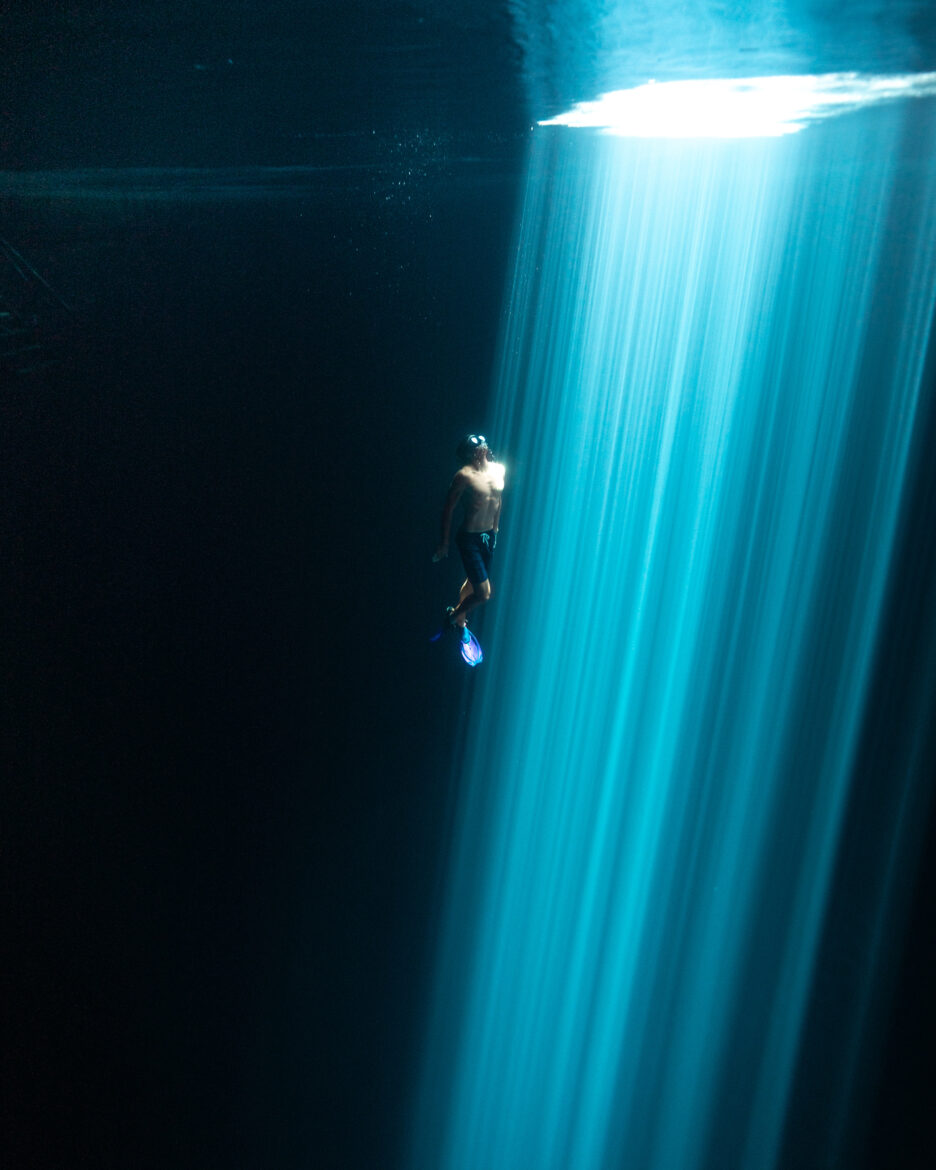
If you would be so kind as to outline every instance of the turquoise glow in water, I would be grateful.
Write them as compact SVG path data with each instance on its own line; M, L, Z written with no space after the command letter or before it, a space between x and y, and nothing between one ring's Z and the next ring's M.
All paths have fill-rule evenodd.
M766 1169L775 1164L867 692L900 507L936 288L936 228L931 110L917 105L780 140L737 143L628 141L540 128L533 137L492 434L510 472L493 605L485 616L486 673L473 706L411 1165L417 1170L689 1170L699 1167Z

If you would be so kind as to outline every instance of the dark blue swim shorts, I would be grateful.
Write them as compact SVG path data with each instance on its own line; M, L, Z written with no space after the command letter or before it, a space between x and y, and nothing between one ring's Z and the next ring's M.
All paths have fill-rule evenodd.
M470 532L460 529L455 538L469 582L473 585L478 585L487 579L497 534L492 530L483 532Z

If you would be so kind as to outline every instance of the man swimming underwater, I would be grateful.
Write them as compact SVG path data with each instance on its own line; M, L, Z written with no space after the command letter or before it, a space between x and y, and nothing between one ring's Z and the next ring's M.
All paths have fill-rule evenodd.
M466 573L466 579L461 587L458 604L446 610L446 621L459 632L462 642L468 642L467 617L471 611L490 600L492 593L489 570L498 532L505 476L504 465L495 462L484 435L471 434L465 437L458 446L456 453L461 466L454 476L447 495L441 517L441 539L432 561L438 562L448 555L453 514L459 501L463 499L464 511L462 522L455 539Z

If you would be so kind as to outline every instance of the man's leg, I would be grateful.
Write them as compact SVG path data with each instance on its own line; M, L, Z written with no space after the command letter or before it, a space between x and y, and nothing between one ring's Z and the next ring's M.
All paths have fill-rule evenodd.
M478 606L487 602L491 596L491 584L488 578L476 585L472 585L467 579L462 587L459 603L452 615L453 623L463 628L466 623L468 613Z
M464 602L466 598L472 594L474 588L470 581L466 578L460 590L458 604L460 606Z
M459 629L463 629L465 625L465 620L461 610L462 603L473 593L473 587L469 579L466 578L460 590L458 602L456 607L448 607L447 612L448 616L448 620L452 627ZM456 612L458 612L458 617L456 620Z

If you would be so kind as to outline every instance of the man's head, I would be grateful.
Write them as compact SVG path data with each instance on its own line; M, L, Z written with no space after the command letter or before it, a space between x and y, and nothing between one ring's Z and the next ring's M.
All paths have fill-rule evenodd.
M464 437L459 444L456 452L459 462L463 465L470 463L477 464L494 459L486 439L483 435L475 434L469 434Z

